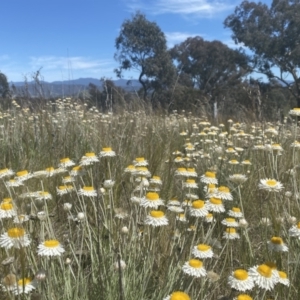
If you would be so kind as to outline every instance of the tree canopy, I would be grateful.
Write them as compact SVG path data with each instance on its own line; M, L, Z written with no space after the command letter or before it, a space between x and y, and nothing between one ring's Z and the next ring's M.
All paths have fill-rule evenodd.
M158 89L166 88L172 83L175 73L175 69L167 49L166 39L164 34L155 22L151 22L144 17L146 16L138 12L129 20L125 20L122 25L120 33L116 40L116 44L115 44L117 51L114 58L120 63L120 68L115 70L116 74L121 78L123 70L124 71L132 69L139 71L139 81L143 87L144 97L145 98L150 90L154 91Z
M213 98L217 97L225 89L227 89L240 82L243 76L249 71L248 66L248 60L246 55L240 50L234 50L219 41L206 41L198 35L197 37L189 38L183 42L173 47L170 51L172 57L177 63L178 70L181 74L182 79L187 82L188 77L194 88L199 89Z
M251 50L253 51L253 65L257 71L264 74L271 80L276 80L281 82L288 87L290 91L297 100L298 107L300 107L300 79L299 75L300 61L300 0L274 0L269 8L266 4L244 1L234 10L236 11L225 19L224 24L233 31L232 37L236 43L242 43Z
M8 81L6 75L0 72L0 97L4 98L8 96L10 92Z

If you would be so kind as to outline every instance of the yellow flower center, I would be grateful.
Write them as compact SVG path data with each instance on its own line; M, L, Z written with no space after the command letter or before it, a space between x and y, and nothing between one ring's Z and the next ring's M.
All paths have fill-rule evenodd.
M76 166L71 169L74 171L80 171L82 167L80 166Z
M60 160L60 163L65 163L70 161L70 158L66 157L68 158L64 158Z
M237 212L237 213L241 212L240 208L236 207L233 207L232 210L233 212Z
M195 231L196 230L196 226L194 225L192 225L188 228L192 231Z
M2 210L9 211L7 210L12 210L13 208L13 204L8 202L3 202L5 203L1 203L0 208Z
M228 148L227 151L229 152L233 152L236 151L232 148Z
M203 200L197 200L192 203L192 207L196 209L200 209L204 207L205 203Z
M19 238L24 236L25 234L25 230L22 228L14 227L16 228L12 228L7 231L8 236L11 238Z
M150 215L154 218L160 218L164 216L165 215L163 211L157 210L152 210L151 212L150 210Z
M159 198L159 197L158 193L152 192L148 192L146 195L147 200L153 201L157 201Z
M89 152L84 154L86 155L84 156L89 157L95 157L96 156L94 152Z
M55 170L54 167L49 167L45 169L47 170L45 171L49 172L53 172Z
M272 179L268 180L266 182L267 185L272 187L276 186L277 182L276 180Z
M39 194L41 196L48 196L49 194L49 192L44 191L40 191Z
M287 274L286 273L282 271L278 271L278 273L280 277L280 278L285 279L287 279Z
M148 168L146 167L144 167L140 166L142 167L137 167L136 170L141 171L148 171Z
M152 179L156 180L160 180L161 178L158 176L153 176Z
M229 188L225 186L221 186L218 188L219 192L228 193L230 192Z
M111 152L112 150L112 148L108 147L104 147L106 148L102 148L102 151L107 152Z
M197 249L200 251L205 252L210 250L211 248L209 245L205 244L199 244L198 246L197 244Z
M89 191L94 191L94 190L93 186L85 186L84 185L83 190L88 192Z
M54 248L58 246L59 244L60 243L56 240L48 240L43 243L45 247L50 248Z
M233 218L226 218L226 221L229 223L234 223L235 221L235 219Z
M272 269L268 266L265 264L261 264L263 265L258 266L257 270L260 275L264 277L269 278L272 276Z
M187 171L190 172L195 172L195 168L187 168Z
M298 112L299 111L300 113L300 108L293 108L293 111L297 111Z
M297 228L300 229L300 222L297 223Z
M189 295L183 292L177 291L178 292L173 292L170 298L170 300L190 300L190 299Z
M28 171L26 170L21 171L17 172L17 176L20 177L28 175Z
M252 300L253 298L246 294L240 294L237 298L237 300Z
M2 174L8 172L8 168L7 168L0 170L0 174Z
M226 228L226 233L231 234L235 234L236 233L236 229L234 228Z
M145 161L145 158L143 157L138 157L134 160L137 162L141 162Z
M195 180L193 179L188 179L187 178L186 183L190 184L194 184L195 182Z
M221 205L222 204L222 200L218 198L213 198L215 197L211 198L210 199L210 203L214 204L215 205Z
M32 280L29 278L26 278L18 280L17 284L19 285L17 286L22 286L22 287L27 285L31 283Z
M210 213L206 215L206 218L212 218L214 216L212 215L214 214Z
M272 144L273 147L281 147L281 145L279 144Z
M69 187L65 185L63 186L59 186L59 188L57 189L61 190L65 190Z
M246 270L240 269L236 269L238 270L235 270L233 275L236 279L241 280L246 280L248 277L248 272Z
M283 242L282 238L278 237L272 237L271 240L272 243L278 245L282 245L283 243Z
M189 260L189 265L194 268L201 268L203 264L203 262L197 259L193 259Z
M216 178L216 174L213 172L205 172L205 177L212 178Z
M236 160L230 160L231 163L238 163L238 161Z
M180 219L184 219L185 218L185 214L184 213L180 213L179 216Z
M135 168L135 166L133 165L129 165L127 168L127 169L134 170Z
M188 170L185 168L178 168L177 171L180 172L186 172Z

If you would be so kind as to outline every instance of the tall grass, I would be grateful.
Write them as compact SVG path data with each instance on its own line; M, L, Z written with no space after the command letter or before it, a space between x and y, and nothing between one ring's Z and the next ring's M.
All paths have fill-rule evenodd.
M35 111L19 107L14 101L11 109L0 111L0 169L11 169L17 174L1 177L1 198L10 198L17 213L30 216L30 220L19 224L12 223L14 218L1 218L1 236L11 228L24 228L30 240L30 246L6 249L5 242L0 249L2 284L1 299L70 299L138 300L164 299L175 291L183 291L192 299L217 299L225 296L232 300L240 294L228 284L228 277L237 269L248 269L272 261L278 270L286 272L290 282L289 286L278 283L269 291L257 286L246 292L254 299L294 299L298 298L299 274L299 239L290 235L290 228L297 225L300 220L299 201L299 172L300 154L298 149L290 146L299 136L296 120L291 118L284 124L259 123L254 124L227 122L223 124L211 124L199 117L175 113L168 115L160 115L143 111L102 114L94 108L89 109L71 99L64 99L48 104L41 110ZM227 186L230 190L234 200L223 201L225 213L213 213L214 222L208 223L204 217L192 217L189 206L183 206L184 200L193 201L197 198L209 202L206 185L201 178L207 171L214 172L219 186ZM156 227L144 224L151 209L139 205L132 200L146 198L148 191L156 191L165 202L156 209L164 211L169 225ZM182 269L183 264L194 257L193 250L199 244L211 245L214 256L202 260L208 275L198 278L187 275ZM99 161L82 167L83 171L78 175L73 177L66 194L61 195L59 187L64 185L63 179L72 173L72 166L58 170L63 158L70 158L77 166L85 154L94 152ZM236 231L240 238L232 240L224 238L226 227L222 223L231 207L239 207L244 217ZM152 175L160 176L163 185L151 184L151 180L135 173L124 172L126 168L142 156L148 161L148 169ZM51 257L38 255L38 246L46 240L58 240L65 251L61 256ZM197 173L195 189L186 187L186 179L193 177L175 175L179 167L192 168ZM269 192L259 188L260 180L269 178L279 182L285 187L277 192ZM187 222L181 222L175 218L179 215L169 209L168 201L176 197L186 215ZM281 237L288 248L288 252L273 252L268 244L272 237ZM20 181L17 171L27 170L32 176L17 187L11 187L8 180L16 177ZM19 295L15 295L15 282L27 277L34 289L27 294L20 284ZM36 191L48 191L52 196L52 200L37 200ZM243 183L230 180L232 174L244 174L248 179ZM82 194L83 187L92 187L96 192L95 197ZM101 151L109 146L117 156L100 156ZM182 162L176 162L176 157L182 157ZM263 145L261 150L255 150L259 144ZM276 150L279 146L273 144L280 144L283 150ZM248 159L251 164L241 163ZM56 171L50 172L52 166Z

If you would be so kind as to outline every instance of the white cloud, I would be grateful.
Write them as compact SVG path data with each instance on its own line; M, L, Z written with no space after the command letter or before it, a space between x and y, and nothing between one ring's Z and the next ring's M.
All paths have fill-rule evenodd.
M61 69L62 70L86 70L88 69L93 70L97 69L98 70L112 63L110 60L94 60L89 58L83 57L77 56L79 57L67 57L45 56L40 56L38 57L30 57L30 65L32 69L36 70L42 67L45 70Z
M209 18L214 16L222 12L232 9L236 6L235 2L227 0L157 0L147 1L127 0L126 4L129 10L133 11L140 10L145 11L149 13L156 14L167 14L165 13L174 14L179 14L187 16L193 15L198 17L202 17Z
M169 48L173 47L174 45L182 42L186 40L187 38L192 37L198 36L205 37L205 34L199 34L184 32L166 32L165 35L167 40L167 44Z

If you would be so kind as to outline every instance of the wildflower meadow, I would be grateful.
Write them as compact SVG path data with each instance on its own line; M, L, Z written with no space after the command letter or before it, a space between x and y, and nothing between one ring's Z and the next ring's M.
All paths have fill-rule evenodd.
M300 194L299 190L300 144L298 124L299 108L291 109L282 122L249 122L237 119L215 120L185 112L162 113L144 110L103 113L71 98L48 102L39 108L29 109L12 101L11 107L0 110L0 224L0 299L94 300L196 300L235 299L239 300L262 299L298 299L300 280Z

